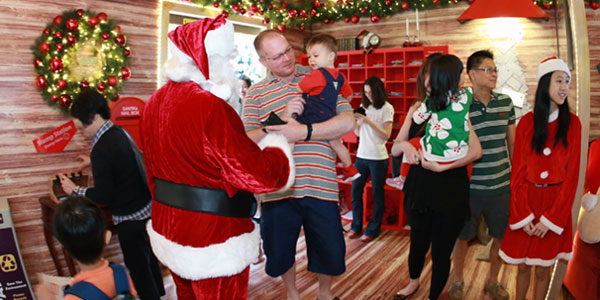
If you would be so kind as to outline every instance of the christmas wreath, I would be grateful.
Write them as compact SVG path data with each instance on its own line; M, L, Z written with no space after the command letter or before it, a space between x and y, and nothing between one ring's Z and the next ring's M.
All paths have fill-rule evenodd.
M73 97L83 88L91 87L96 89L108 99L116 101L119 97L118 92L122 90L123 82L131 77L131 71L129 67L129 58L131 51L127 44L127 39L115 21L109 19L108 15L102 12L98 14L81 9L64 12L56 17L46 27L31 49L34 55L34 67L37 74L36 85L41 91L42 96L50 106L59 107L63 112L67 112L70 108Z

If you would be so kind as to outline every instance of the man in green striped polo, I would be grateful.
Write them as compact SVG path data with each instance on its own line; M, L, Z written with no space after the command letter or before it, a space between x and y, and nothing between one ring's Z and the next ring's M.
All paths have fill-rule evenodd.
M497 277L501 264L498 252L509 219L510 205L510 168L516 128L514 107L511 98L506 95L493 92L497 79L497 69L493 59L493 54L487 50L482 50L474 53L467 59L467 71L473 86L474 101L471 106L469 116L481 143L483 154L482 158L474 163L470 185L470 206L471 214L470 218L465 224L455 246L453 259L455 278L450 290L450 299L454 300L463 299L463 290L464 286L463 269L469 240L475 237L477 224L482 214L489 229L489 233L493 238L490 254L490 271L483 289L495 300L508 300L510 296L502 284L498 282Z

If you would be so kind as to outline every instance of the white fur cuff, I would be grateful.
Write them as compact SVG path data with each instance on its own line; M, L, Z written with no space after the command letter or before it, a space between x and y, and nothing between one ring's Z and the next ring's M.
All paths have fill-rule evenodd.
M524 227L529 223L535 219L535 217L533 213L532 213L522 220L514 224L509 224L509 226L511 230L515 230L520 229Z
M285 154L288 159L290 171L286 185L282 189L276 192L282 192L288 190L293 184L295 180L295 165L293 155L291 149L287 140L284 135L272 133L265 135L265 137L259 141L258 146L262 149L268 147L272 147L281 149Z

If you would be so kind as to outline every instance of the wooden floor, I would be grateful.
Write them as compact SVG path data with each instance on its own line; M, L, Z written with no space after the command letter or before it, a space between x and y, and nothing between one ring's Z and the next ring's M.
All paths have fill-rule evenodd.
M406 284L409 278L408 269L409 235L405 233L383 230L381 236L367 245L357 240L346 239L346 273L334 279L333 294L341 299L347 300L354 299L393 299L394 294ZM464 299L493 299L483 293L483 287L484 281L489 271L489 263L475 260L477 255L485 246L478 242L472 242L467 254L466 267L464 271L465 281ZM264 263L251 266L248 299L257 300L285 299L285 289L280 278L272 278L264 273ZM316 275L307 271L306 249L303 235L301 235L297 247L296 261L297 265L297 278L296 283L302 299L316 299L317 285ZM506 287L514 300L516 266L503 264L498 278ZM431 260L428 254L421 278L421 287L411 299L427 299L431 274ZM448 299L447 287L439 299ZM533 299L531 289L527 299ZM345 230L349 229L349 223L344 223ZM561 295L560 300L569 298Z

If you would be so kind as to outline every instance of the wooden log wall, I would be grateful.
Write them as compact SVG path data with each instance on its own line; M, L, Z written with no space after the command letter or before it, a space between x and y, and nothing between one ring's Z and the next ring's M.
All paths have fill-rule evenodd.
M600 138L600 69L596 68L600 65L600 9L594 10L586 6L586 16L588 27L589 54L590 58L590 119L590 141Z
M133 54L131 58L132 78L125 83L121 96L133 96L147 100L156 89L158 13L158 0L140 0L136 1L114 0L107 1L77 0L49 1L36 0L20 1L0 0L0 37L3 42L0 48L0 148L0 197L8 198L26 268L32 282L37 282L35 274L41 272L56 274L55 268L49 254L42 232L41 212L38 197L48 195L48 177L59 172L77 170L76 155L89 152L91 141L83 138L78 132L62 153L36 154L32 140L69 120L57 110L50 108L43 100L35 84L36 75L33 68L33 57L30 47L52 19L66 10L84 8L97 13L104 12L119 24L126 35ZM107 251L107 257L120 261L120 251L114 239Z

